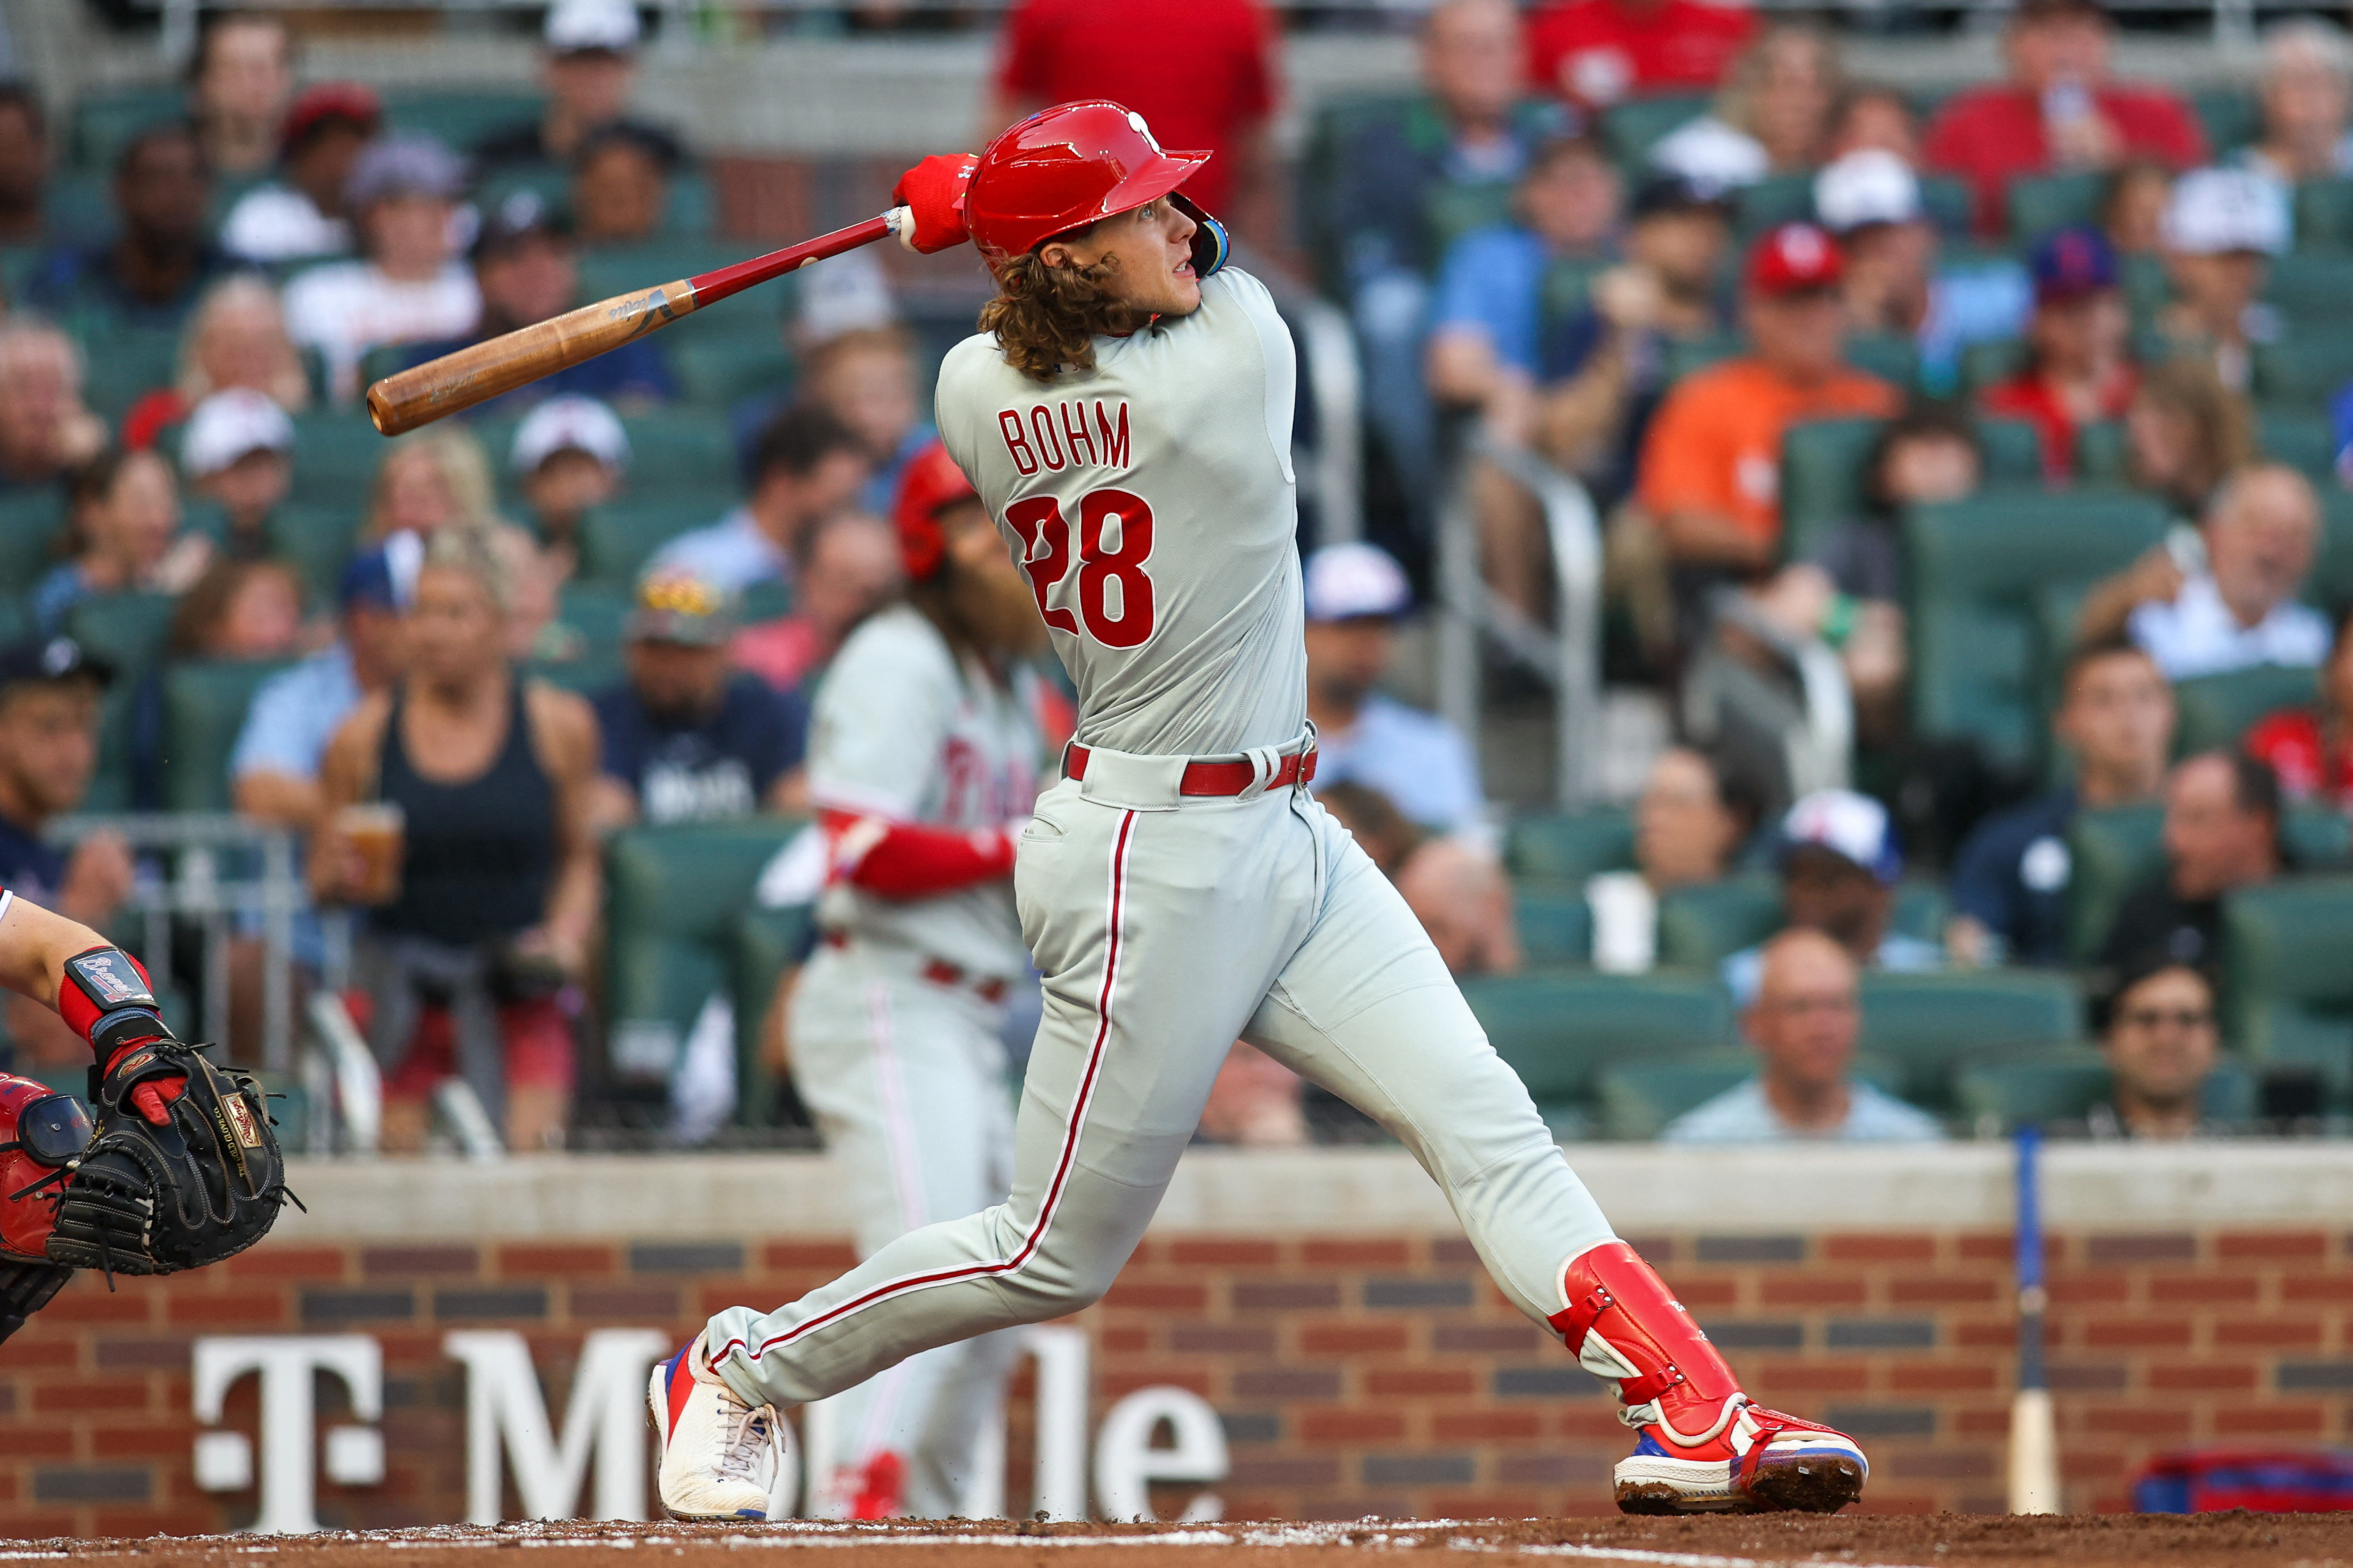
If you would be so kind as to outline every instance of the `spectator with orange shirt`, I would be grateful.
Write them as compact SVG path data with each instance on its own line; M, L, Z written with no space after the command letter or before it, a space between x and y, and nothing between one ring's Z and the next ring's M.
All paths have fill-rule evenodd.
M1752 352L1690 376L1670 393L1648 432L1641 464L1637 498L1675 565L1749 575L1770 565L1779 544L1778 475L1782 437L1789 425L1804 419L1857 415L1891 416L1902 403L1898 389L1846 363L1840 253L1827 234L1811 224L1789 223L1769 231L1754 244L1745 266L1744 313Z
M2207 162L2206 138L2189 108L2167 89L2109 80L2111 26L2097 0L2020 0L2003 37L2009 79L1958 93L1938 112L1926 138L1926 155L1930 167L1962 177L1973 186L1975 227L1981 236L1999 236L2005 227L2008 185L2017 177L2080 170L2109 170L2135 155L2148 156L2177 171Z
M1633 95L1714 90L1757 28L1755 14L1745 5L1710 4L1705 0L1555 0L1534 12L1529 20L1530 79L1535 86L1589 107L1601 108Z
M1142 115L1166 147L1210 150L1215 155L1187 183L1186 195L1212 215L1226 215L1240 194L1252 191L1262 171L1262 134L1277 99L1273 26L1257 0L1017 0L1007 14L987 137L1048 105L1082 99L1109 99Z
M2353 606L2338 616L2332 651L2318 673L2316 704L2277 710L2258 723L2245 737L2243 749L2273 768L2284 795L2293 801L2320 801L2353 814Z
M2134 398L2139 374L2127 355L2129 319L2121 291L2117 257L2105 237L2091 226L2057 230L2036 246L2031 261L2036 306L2028 328L2031 361L2015 377L1984 393L1980 405L1987 415L2028 420L2039 428L2046 483L2064 484L2072 478L2076 438L2083 425L2124 417Z

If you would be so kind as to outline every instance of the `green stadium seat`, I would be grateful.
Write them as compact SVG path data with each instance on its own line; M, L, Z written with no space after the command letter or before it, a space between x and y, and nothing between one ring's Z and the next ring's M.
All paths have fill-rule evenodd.
M2078 485L2094 487L2121 487L2128 482L2128 464L2126 429L2121 420L2089 421L2078 427L2073 456L2073 480Z
M708 411L674 409L648 410L629 417L625 424L631 444L630 487L640 497L670 495L681 491L704 492L733 490L738 476L737 455L723 419L713 418ZM697 515L691 527L712 521L733 501L731 495L723 503Z
M1962 351L1958 384L1963 395L1971 396L2012 379L2027 363L2031 351L2023 340L2003 339L1973 342Z
M2252 354L2253 391L2259 404L2275 407L2293 406L2305 409L2325 409L2333 395L2353 378L2353 331L2340 324L2324 325L2306 322L2272 342L2256 344Z
M2191 94L2192 106L2203 130L2212 156L2217 163L2228 161L2227 155L2256 141L2261 133L2261 110L2255 94L2241 85L2201 88Z
M736 608L739 624L749 626L783 618L791 613L794 602L790 590L781 582L771 580L748 584L739 595Z
M1792 426L1785 436L1781 461L1781 506L1787 553L1798 558L1830 530L1863 514L1869 456L1884 422L1869 416L1810 420ZM2015 418L1980 418L1976 422L1984 453L1986 482L1990 486L2040 486L2042 475L2039 433L2031 423Z
M2083 999L2073 981L2064 974L2021 969L1916 973L1867 973L1862 982L1861 1051L1889 1065L1898 1096L1925 1108L1936 1109L1951 1103L1953 1073L1966 1060L2023 1047L2061 1045L2083 1037Z
M1845 356L1851 365L1906 389L1915 384L1918 379L1919 366L1917 348L1911 340L1890 333L1873 332L1851 335L1845 345Z
M1963 1121L2007 1131L2027 1124L2080 1121L2112 1092L2112 1079L2101 1051L2092 1047L2066 1046L1966 1068L1955 1077L1955 1102ZM2220 1122L2241 1125L2253 1120L2256 1110L2256 1085L2242 1063L2225 1057L2207 1080L2202 1096L2205 1115Z
M633 596L628 589L597 584L569 582L560 590L557 615L559 621L577 632L589 646L607 649L618 649L633 608Z
M2029 243L2057 228L2096 222L2106 178L2104 174L2087 173L2020 177L2010 182L2007 199L2010 233L2020 242Z
M2333 177L2303 182L2295 188L2294 203L2295 242L2299 249L2341 248L2353 245L2353 180Z
M2162 504L2137 495L2012 493L1916 508L1905 520L1912 593L1913 722L1924 735L1971 737L1996 763L2023 769L2040 758L2044 743L2042 713L2047 667L2056 663L2059 648L2043 646L2042 599L2054 589L2082 591L2161 540L2169 521Z
M118 424L133 403L150 392L171 385L176 380L180 334L177 329L133 327L119 323L93 324L78 333L85 356L84 400L93 412Z
M264 526L272 553L292 563L301 577L313 604L332 605L344 566L356 549L361 529L360 510L364 499L357 497L329 504L290 500L272 512Z
M1604 1135L1614 1139L1641 1141L1657 1138L1670 1121L1757 1075L1757 1058L1746 1048L1729 1048L1677 1058L1613 1067L1597 1075L1597 1094ZM1858 1056L1854 1069L1856 1078L1889 1093L1896 1092L1883 1064Z
M121 679L127 681L157 661L165 645L177 602L173 595L158 593L126 592L89 596L75 604L65 617L64 629L88 649L111 662Z
M776 1098L777 1076L764 1059L760 1046L760 1030L781 979L810 943L815 911L806 905L777 910L752 907L736 922L730 955L738 1053L738 1125L765 1125Z
M1579 812L1525 816L1515 818L1504 834L1504 862L1514 881L1560 885L1581 891L1586 881L1596 873L1632 868L1634 826L1631 813L1622 808L1599 808Z
M2317 1078L2330 1103L2342 1106L2353 1086L2353 877L2327 876L2290 879L2229 895L2224 905L2225 1032L2265 1078Z
M1524 956L1526 963L1539 968L1588 963L1591 955L1593 923L1590 908L1582 892L1568 887L1520 887L1514 892L1515 920Z
M2280 830L2282 843L2294 866L2304 871L2342 869L2353 856L2353 820L2333 805L2315 800L2289 805L2284 814Z
M1759 943L1782 928L1783 921L1778 876L1768 870L1743 872L1717 882L1670 890L1660 900L1658 961L1663 966L1701 968L1712 973L1726 957ZM1907 880L1899 887L1890 923L1893 931L1925 942L1940 942L1949 907L1941 889L1931 882Z
M2336 487L2336 441L2329 419L2324 415L2288 410L2263 409L2257 412L2257 432L2260 447L2266 458L2295 467L2320 487Z
M120 153L135 136L150 126L181 119L185 114L185 88L178 80L88 91L75 100L67 150L71 166L100 176L109 175Z
M263 682L288 666L285 661L199 661L174 663L165 672L163 684L162 799L165 810L179 812L224 812L232 808L228 763L253 698Z
M111 174L61 171L53 175L44 197L44 216L53 232L65 238L94 241L114 233L118 222L112 204Z
M2152 329L2157 313L2172 298L2172 285L2160 257L2136 253L2120 258L2121 279L2126 304L2137 334ZM2143 363L2156 363L2154 358L2147 358Z
M2264 717L2283 708L2307 706L2315 699L2316 673L2313 669L2263 666L2238 671L2179 681L2174 687L2178 714L2174 741L2176 757L2219 748L2235 748L2247 730Z
M631 586L647 561L670 538L714 521L733 502L731 493L702 490L666 496L639 488L638 493L589 510L581 523L580 580L625 591Z
M1948 236L1965 236L1970 227L1973 201L1971 191L1966 183L1950 175L1924 175L1918 182L1922 206L1940 231Z
M2353 255L2323 251L2299 252L2273 258L2263 297L2298 326L2309 321L2329 322L2342 319L2347 300L2353 297Z
M393 128L435 136L463 154L490 135L537 121L543 110L543 100L536 93L502 89L423 90L386 93L385 100L385 118Z
M533 658L525 664L528 676L562 690L590 698L622 680L627 669L617 649L614 653L588 652L575 658Z
M1814 176L1810 173L1769 175L1740 190L1735 201L1738 229L1750 236L1786 223L1815 220L1813 193Z
M1623 100L1603 111L1603 135L1622 166L1631 171L1644 164L1653 145L1681 126L1709 112L1713 100L1705 94L1662 94Z
M354 413L312 412L295 418L292 497L296 500L336 504L356 515L364 510L373 481L391 444L375 430L364 416Z
M668 1031L681 1042L707 998L715 992L737 997L735 956L740 921L751 908L757 879L769 859L802 826L797 820L763 816L738 821L624 828L607 843L607 1012L617 1038L636 1030Z
M0 593L13 599L28 593L58 560L57 550L67 515L63 485L55 485L0 497Z
M1729 1039L1731 1018L1728 1000L1712 980L1700 976L1618 976L1570 970L1467 979L1461 990L1494 1047L1520 1078L1556 1129L1579 1127L1593 1089L1594 1075L1604 1068L1720 1047Z
M2162 809L2154 802L2078 811L2066 835L2070 858L2070 879L2066 893L2066 949L2071 963L2089 963L2105 935L2126 893L2161 863Z
M1671 384L1694 373L1741 354L1745 350L1744 341L1736 331L1712 332L1695 340L1672 339L1662 344L1662 371L1666 382Z
M668 358L685 402L712 412L723 411L752 397L781 392L792 385L798 367L778 334L746 332L737 336L717 336L686 339L669 346Z
M2042 487L2043 472L2040 430L2031 422L2018 418L1980 416L1975 420L1985 458L1985 482L1989 487L2027 489Z
M2309 603L2334 608L2353 603L2353 493L2336 484L2323 484L2320 489L2322 502L2323 533L2314 568L2304 595Z

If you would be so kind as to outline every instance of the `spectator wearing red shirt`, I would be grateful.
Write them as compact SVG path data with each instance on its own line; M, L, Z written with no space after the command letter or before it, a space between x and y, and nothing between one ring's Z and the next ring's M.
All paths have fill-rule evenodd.
M1981 404L1986 414L2031 420L2040 430L2045 480L2056 486L2071 479L2077 436L2083 425L2124 417L2134 398L2139 375L2127 356L2129 320L2119 285L2117 258L2105 236L2088 226L2057 230L2035 247L2031 266L2035 287L2035 310L2027 331L2031 360L2016 377L1985 393Z
M1975 226L1980 235L2000 236L2006 223L2006 187L2016 177L2072 170L2109 170L2137 155L2179 170L2207 162L2204 133L2187 106L2163 89L2109 82L2110 26L2095 0L2020 0L2004 37L2010 79L1958 94L1944 107L1930 128L1925 151L1930 167L1965 178L1975 189Z
M2353 610L2339 616L2331 656L2319 672L2316 705L2278 710L2257 724L2245 737L2244 750L2274 769L2284 795L2295 801L2315 800L2353 813Z
M1757 28L1755 15L1745 5L1710 4L1705 0L1556 0L1539 8L1528 22L1531 82L1541 90L1556 92L1579 104L1598 108L1636 95L1714 90Z
M1186 194L1213 214L1227 213L1236 195L1255 185L1261 164L1261 134L1277 99L1272 26L1256 0L1016 0L1007 17L988 135L1044 107L1079 99L1110 99L1141 114L1167 148L1209 150L1217 155L1187 183Z

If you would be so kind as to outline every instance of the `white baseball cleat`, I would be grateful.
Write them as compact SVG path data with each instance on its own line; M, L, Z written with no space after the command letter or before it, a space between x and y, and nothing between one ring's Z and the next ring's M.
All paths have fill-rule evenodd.
M659 1499L667 1514L679 1519L766 1519L784 1454L781 1422L773 1405L749 1406L705 1363L699 1337L651 1370L649 1390L649 1410L657 1436Z

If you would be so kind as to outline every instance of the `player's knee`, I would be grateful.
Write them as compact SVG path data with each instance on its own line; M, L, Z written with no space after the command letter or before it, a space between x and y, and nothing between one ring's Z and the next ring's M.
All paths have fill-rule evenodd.
M1105 1294L1119 1272L1124 1258L1102 1254L1092 1248L1041 1249L1010 1283L1013 1299L1026 1321L1043 1321L1074 1313L1094 1304Z

